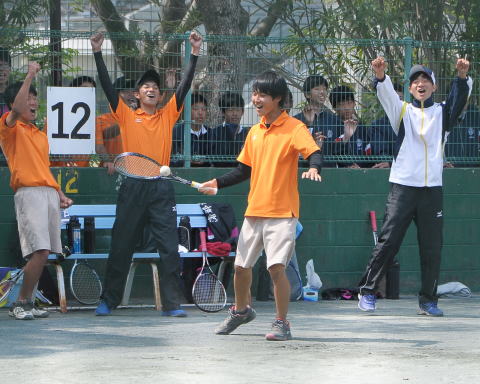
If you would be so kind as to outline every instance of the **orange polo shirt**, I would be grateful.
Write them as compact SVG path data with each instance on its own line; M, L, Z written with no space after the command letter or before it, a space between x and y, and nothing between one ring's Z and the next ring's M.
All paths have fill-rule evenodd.
M125 104L120 97L117 109L113 114L118 123L120 128L124 152L135 152L140 153L154 159L162 165L168 165L170 162L170 157L172 146L172 136L173 128L181 113L182 108L177 112L176 98L174 94L170 99L165 106L157 110L155 114L151 115L148 114L140 108L134 111Z
M0 144L7 159L9 168L11 173L10 185L14 191L22 187L48 186L58 190L60 189L50 170L49 155L49 148L47 135L41 131L32 123L28 124L17 120L13 127L6 126L6 119L10 112L6 112L0 119Z
M117 124L114 115L111 113L107 113L102 115L101 115L96 118L96 145L104 145L105 148L108 154L117 155L123 152L121 134L113 137L109 137L104 133L105 129Z
M298 168L298 155L300 154L307 159L311 154L319 149L304 123L283 112L267 129L264 118L257 124L251 127L242 150L237 159L240 162L251 167L250 191L248 197L248 205L245 216L269 217L299 217Z

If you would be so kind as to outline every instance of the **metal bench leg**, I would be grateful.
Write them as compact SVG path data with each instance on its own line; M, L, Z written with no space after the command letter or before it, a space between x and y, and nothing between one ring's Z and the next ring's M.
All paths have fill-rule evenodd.
M150 265L152 269L153 289L154 298L155 302L155 309L158 311L162 310L161 309L161 297L159 279L158 268L156 264L157 263L151 262Z
M57 286L59 298L60 311L63 313L67 313L67 305L64 280L63 269L61 265L59 264L54 264L55 270L56 270L57 282Z
M134 262L132 262L130 266L129 272L127 278L127 279L121 304L125 306L128 305L129 300L131 292L133 281L133 280L138 263Z

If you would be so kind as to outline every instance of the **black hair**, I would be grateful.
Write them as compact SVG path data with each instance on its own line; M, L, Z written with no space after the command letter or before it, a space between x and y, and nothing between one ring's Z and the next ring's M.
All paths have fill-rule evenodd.
M73 79L70 83L69 87L79 87L84 83L88 82L93 84L94 87L96 87L96 83L92 77L84 75L83 75Z
M305 95L311 91L311 89L317 87L321 85L325 86L326 90L329 87L328 82L323 76L319 75L309 75L304 82L302 90L303 90L304 95Z
M135 90L136 88L136 84L135 80L126 78L125 76L121 76L116 79L113 83L113 87L117 92L125 90Z
M333 108L335 109L338 103L346 101L355 101L354 94L351 88L345 85L341 85L336 87L332 89L330 94L329 97L330 102Z
M11 68L11 56L9 50L5 48L1 47L0 48L0 61L6 62Z
M22 86L23 82L16 82L7 86L4 93L4 98L5 102L10 109L12 108L15 99L19 91ZM32 95L37 96L37 92L36 88L32 85L30 85L29 94L34 94Z
M191 105L198 103L202 103L206 106L208 106L208 104L207 100L202 94L198 93L192 93L191 96Z
M284 78L279 75L274 71L268 70L257 76L252 86L252 90L255 92L258 92L266 94L272 97L272 99L279 97L281 97L279 104L279 107L282 108L285 100L287 96L288 88L287 84Z
M219 99L218 105L222 112L223 114L227 108L240 108L244 109L245 103L244 99L240 93L228 91L228 92L223 93Z

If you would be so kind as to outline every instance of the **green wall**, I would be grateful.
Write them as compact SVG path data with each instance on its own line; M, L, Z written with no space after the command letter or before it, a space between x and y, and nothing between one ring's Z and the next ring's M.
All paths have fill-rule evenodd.
M389 188L388 179L388 170L374 169L324 169L322 173L323 183L318 183L302 180L298 181L301 194L301 221L305 230L297 244L297 253L303 278L305 274L305 262L312 258L325 287L350 287L355 286L370 256L373 241L368 214L370 210L376 210L379 226L383 217L384 206ZM446 169L444 173L444 247L442 257L442 269L440 283L451 281L460 281L476 291L480 289L480 169ZM76 203L115 203L118 184L117 176L108 176L104 169L89 168L85 169L57 168L52 171ZM0 214L0 266L14 265L15 228L12 192L9 187L9 172L3 167L0 171L0 202L2 208ZM408 232L398 256L401 267L401 293L415 293L419 286L419 262L415 227L413 223ZM207 197L183 185L175 184L178 203L189 203L213 200L231 203L235 209L239 225L241 224L248 190L248 182L223 190L216 197ZM209 168L205 169L177 169L179 176L203 181L224 173L224 169ZM97 233L97 248L108 251L109 241L108 233Z

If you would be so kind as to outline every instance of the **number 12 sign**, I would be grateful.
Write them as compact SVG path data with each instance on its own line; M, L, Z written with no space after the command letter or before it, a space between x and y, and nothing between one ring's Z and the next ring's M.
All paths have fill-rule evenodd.
M47 128L50 150L50 154L91 154L95 153L95 88L89 87L47 87Z

